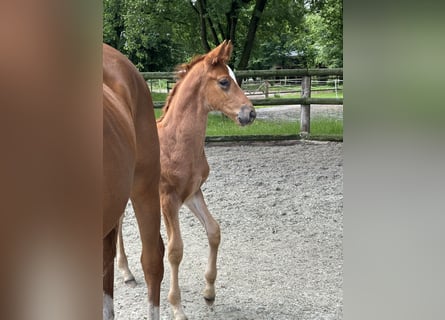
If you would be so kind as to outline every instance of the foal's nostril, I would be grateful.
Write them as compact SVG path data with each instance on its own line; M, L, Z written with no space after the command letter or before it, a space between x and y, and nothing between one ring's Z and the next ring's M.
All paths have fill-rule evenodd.
M238 115L238 120L240 124L244 126L245 125L252 123L255 119L256 117L256 113L254 109L250 106L245 105L243 106L242 106L240 111Z

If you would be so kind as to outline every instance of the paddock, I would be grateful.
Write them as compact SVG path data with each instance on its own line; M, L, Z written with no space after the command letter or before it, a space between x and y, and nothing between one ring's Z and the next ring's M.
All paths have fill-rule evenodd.
M216 319L233 319L242 320L265 319L283 320L296 319L342 319L342 284L343 262L342 248L343 226L343 143L298 141L284 143L285 145L264 144L206 146L206 153L211 170L209 178L202 189L210 211L221 226L221 243L218 258L218 274L216 282L216 299L213 306L207 306L201 294L205 284L204 271L207 260L208 244L204 228L188 209L183 207L180 214L181 228L184 245L184 257L181 265L179 277L184 310L191 320ZM124 220L123 231L129 263L138 283L134 289L125 286L120 275L116 272L115 287L115 309L116 319L145 319L147 308L146 288L139 260L141 248L137 226L132 207L128 203ZM161 319L172 319L171 309L167 299L169 284L169 265L165 256L165 269L161 292ZM167 239L164 224L161 229L165 244Z

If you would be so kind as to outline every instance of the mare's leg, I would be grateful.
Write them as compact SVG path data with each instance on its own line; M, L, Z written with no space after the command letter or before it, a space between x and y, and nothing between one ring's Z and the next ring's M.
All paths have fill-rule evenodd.
M135 185L133 189L131 198L137 219L142 245L141 261L148 292L148 320L159 320L160 288L164 270L163 263L164 247L160 233L160 208L158 184L151 181L147 181L144 176L142 179L135 179Z
M117 231L115 227L103 240L103 320L109 320L114 319L113 298L114 272L114 258L116 250L116 241Z
M214 284L217 276L217 265L216 267L218 249L220 242L220 228L218 223L212 216L208 209L203 197L201 189L199 189L195 194L186 201L187 206L198 218L205 228L207 235L210 249L207 267L205 272L206 286L203 293L204 297L208 303L213 303L215 296L215 288Z
M118 269L119 269L123 277L125 284L131 287L135 287L136 283L135 279L130 269L129 269L127 257L125 251L123 240L122 227L124 217L124 213L119 220L118 230L117 247L116 257Z
M181 300L181 296L178 279L179 268L183 255L183 243L181 235L178 214L179 214L179 210L182 204L175 195L169 194L165 194L161 196L161 203L164 220L168 237L168 250L167 248L169 262L171 271L170 290L169 289L168 299L172 307L175 320L182 320L187 319L182 307Z

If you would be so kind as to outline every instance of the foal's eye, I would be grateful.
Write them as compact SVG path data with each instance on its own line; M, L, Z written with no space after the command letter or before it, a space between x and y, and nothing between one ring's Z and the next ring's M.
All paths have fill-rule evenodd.
M220 86L224 89L228 88L228 87L230 83L230 81L226 78L222 78L224 79L221 79L218 81Z

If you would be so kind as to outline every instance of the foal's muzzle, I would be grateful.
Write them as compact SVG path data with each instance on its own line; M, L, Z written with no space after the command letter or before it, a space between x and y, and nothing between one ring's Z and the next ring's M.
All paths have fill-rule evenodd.
M254 108L251 106L243 105L245 106L242 106L240 111L238 114L238 120L239 122L242 126L247 125L251 123L255 120L256 116L256 112Z

